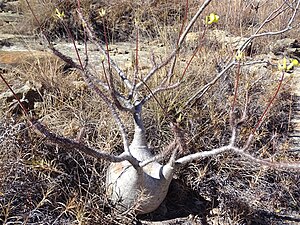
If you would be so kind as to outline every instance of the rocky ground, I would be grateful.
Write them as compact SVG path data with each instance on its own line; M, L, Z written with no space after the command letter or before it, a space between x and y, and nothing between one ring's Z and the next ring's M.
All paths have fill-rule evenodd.
M19 14L18 1L0 0L0 72L4 74L13 71L18 72L18 68L23 65L51 59L57 60L45 45L45 41L36 36L30 35L25 35L18 32L19 23L23 19L22 14ZM285 55L292 58L300 59L300 44L298 40L287 38L276 42L270 48L270 52L267 54L254 56L262 63L245 67L245 70L257 73L268 73L273 74L279 60ZM299 156L300 150L300 68L295 68L289 76L293 76L291 85L290 118L290 151ZM109 45L112 58L126 71L132 70L134 63L134 43L121 42ZM165 54L166 49L164 43L152 42L140 43L140 49L139 53L141 70L146 70L150 68L151 58L152 52L158 57ZM28 101L32 108L38 107L37 101L37 97L40 93L41 84L27 81L25 84L18 84L14 91ZM214 30L211 37L218 37L217 41L220 47L230 45L235 48L241 43L243 39L229 34L223 31ZM144 224L162 225L167 224L201 224L202 220L196 217L184 215L186 217L164 221L166 222L144 222ZM89 44L89 58L90 66L96 71L100 69L100 61L99 52L95 45ZM222 224L226 224L222 219L222 212L217 208L212 208L209 213L209 218L206 222L213 225ZM69 56L75 58L74 46L66 41L55 41L54 46ZM13 103L13 97L11 93L5 89L0 90L0 102L7 104ZM292 218L291 222L286 224L297 224L300 220L299 212L294 212L287 216ZM83 43L78 42L77 47L81 55L84 57L84 47ZM198 37L198 33L190 33L187 42L193 42L194 36ZM74 82L74 87L80 89L83 84Z

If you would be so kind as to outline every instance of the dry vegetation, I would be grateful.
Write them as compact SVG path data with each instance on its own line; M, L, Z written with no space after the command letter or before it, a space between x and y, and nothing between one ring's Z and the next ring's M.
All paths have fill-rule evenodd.
M105 195L105 171L108 162L96 160L71 150L67 151L49 143L39 135L29 129L23 116L9 109L9 104L2 102L0 128L0 222L6 224L127 224L138 223L133 213L123 215L115 211ZM300 174L296 172L271 169L259 166L229 153L197 161L186 166L177 172L163 206L154 212L139 218L145 220L162 220L193 215L196 221L212 224L212 220L220 220L219 224L295 224L300 221ZM157 99L165 108L164 112L154 100L147 105L144 114L148 137L155 152L165 146L172 135L169 126L170 122L181 119L180 125L185 134L189 152L204 151L225 144L228 140L228 123L235 79L235 69L231 70L202 98L194 106L183 111L181 115L177 113L192 93L196 92L201 86L211 80L217 68L223 65L232 49L224 49L212 43L204 43L188 72L185 83L180 89L158 95ZM38 103L33 111L51 130L72 138L76 138L81 129L86 128L82 139L85 143L116 154L122 152L121 138L106 106L95 93L84 86L79 87L73 82L82 80L74 70L68 70L58 61L51 59L48 61L19 66L18 72L8 72L6 76L11 85L20 86L28 80L42 84L41 95L42 101ZM102 36L102 24L97 15L100 7L107 8L107 23L111 41L134 41L135 33L133 22L136 17L141 20L141 42L152 41L156 39L168 49L175 43L181 25L185 1L160 0L156 1L98 1L82 0L84 12ZM288 139L290 104L289 86L292 81L287 79L275 103L258 133L251 149L252 155L267 158L271 156L275 159L294 161L300 160L299 152L290 152ZM213 11L220 15L220 22L211 29L223 29L235 35L248 36L257 24L261 22L268 12L277 7L282 1L268 1L256 10L255 1L229 0L223 3L215 1L204 13ZM73 1L30 1L43 27L38 27L24 1L21 0L19 8L26 16L28 23L23 24L23 32L32 32L37 33L42 29L48 32L55 42L59 38L64 38L66 34L61 24L53 16L54 9L58 7L73 18L67 21L77 39L82 39L81 25L78 21ZM249 116L242 132L247 136L263 111L277 84L272 74L249 74L243 69L237 105L239 114L244 104L246 91L250 94ZM268 51L267 46L276 38L260 39L252 46L255 54ZM282 28L286 15L282 15L265 28L274 30ZM189 57L194 46L190 46L180 54L181 61ZM199 1L190 1L190 16L197 10ZM297 37L299 27L283 35L290 37ZM193 31L203 30L203 21L199 21ZM175 76L181 76L182 70L179 65L175 72ZM153 78L148 86L154 87L157 81ZM122 114L124 121L128 120L128 115ZM1 82L0 90L7 90ZM163 70L156 76L164 76ZM299 15L295 23L300 24Z

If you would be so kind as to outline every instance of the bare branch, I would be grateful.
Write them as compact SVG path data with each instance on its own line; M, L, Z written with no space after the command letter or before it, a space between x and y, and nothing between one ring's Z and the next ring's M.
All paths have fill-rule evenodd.
M79 55L78 50L76 47L74 40L71 36L78 59L80 63L80 65L76 64L71 58L65 55L59 51L52 47L51 50L58 56L63 60L72 65L76 66L76 67L81 73L81 74L85 81L91 89L95 91L107 105L111 111L112 115L115 120L123 139L124 151L129 154L129 146L127 134L125 130L125 127L123 123L120 118L116 108L116 105L111 102L109 98L95 85L93 81L93 77L89 71L90 70L84 69L84 68ZM71 35L71 33L70 32L67 28L69 35ZM114 92L113 96L116 96Z
M109 83L113 92L112 95L114 102L111 102L111 101L94 83L92 77L93 77L89 70L85 69L78 51L78 49L75 43L75 41L71 33L69 28L63 23L64 26L68 34L72 41L77 58L79 62L79 64L77 64L69 57L65 55L51 46L50 47L53 52L59 57L63 60L76 68L80 71L83 78L90 88L96 92L102 100L106 103L110 110L114 119L115 119L117 125L121 134L123 140L124 152L130 155L129 148L129 144L127 134L125 130L125 126L121 120L116 108L116 106L122 107L122 106L115 103L119 103L117 98L113 87L112 80L109 81L112 83ZM107 59L110 59L109 55Z
M134 166L138 165L138 161L134 158L131 156L127 154L123 154L119 156L115 156L108 153L99 151L91 148L79 142L77 142L68 138L63 137L50 131L42 124L38 121L34 119L32 119L29 121L32 127L33 127L46 137L50 141L68 149L76 149L83 152L88 155L93 157L97 159L103 159L112 162L119 162L127 160L128 161Z
M177 159L175 163L179 165L183 165L192 161L194 161L203 158L217 155L230 150L234 147L230 146L224 146L219 148L218 148L208 151L200 152L188 155L181 158Z
M184 41L188 33L198 18L207 6L210 4L211 0L206 0L200 7L197 12L191 20L184 31L179 39L178 44L179 48L180 48Z
M278 162L271 160L263 159L259 159L247 153L240 149L233 149L235 153L239 154L243 157L249 159L251 162L259 164L262 166L265 166L280 169L289 169L300 170L300 163L284 162Z
M157 65L153 66L153 67L143 79L143 82L139 82L136 86L136 90L138 91L143 85L145 82L146 84L148 80L157 72L162 68L168 64L177 53L177 50L174 50L163 62Z
M259 27L255 32L255 33L248 38L244 42L238 50L242 51L246 48L249 43L253 41L253 39L260 37L267 36L278 35L286 32L292 29L291 25L295 18L297 12L299 8L300 0L298 0L295 8L294 9L293 13L284 29L277 31L271 32L258 33L265 25L277 16L278 15L274 16L273 15L282 11L286 10L287 9L282 9L283 4L271 13L269 15ZM210 82L204 86L198 91L185 103L184 108L185 108L190 105L192 101L200 99L210 88L213 85L222 77L223 74L233 66L236 65L236 60L234 59L230 62L229 62L225 68Z
M116 108L115 104L113 104L105 94L95 85L94 84L91 79L87 72L83 71L82 70L82 74L86 82L92 90L94 90L102 99L107 105L109 108L111 112L114 119L115 119L116 123L117 124L122 136L124 149L125 152L129 153L129 144L127 134L125 130L125 127L122 121L121 120Z
M156 97L154 96L160 93L168 90L172 90L178 88L180 86L182 82L178 82L176 83L165 87L163 86L162 85L157 88L153 91L151 91L151 93L145 97L144 98L140 103L140 104L144 104L154 97Z
M300 0L298 0L293 12L287 24L283 29L276 31L272 31L260 33L258 33L265 25L277 17L277 16L288 8L282 8L284 3L271 13L269 15L262 23L259 27L255 32L255 33L248 38L240 48L239 50L242 51L246 48L249 43L253 41L253 39L260 37L267 36L272 36L281 34L286 32L292 29L291 23L292 24L299 9ZM275 13L275 17L274 15Z
M234 60L227 64L227 65L215 78L204 86L198 91L184 104L183 108L185 108L191 104L191 102L200 98L209 90L211 86L215 84L228 70L235 65L235 60Z
M117 98L118 102L122 103L122 110L127 111L133 112L134 110L134 106L130 103L131 102L127 99L116 90L114 92L115 97ZM101 86L104 90L109 92L110 90L109 86L107 85L102 81L96 77L91 75L90 77L93 81L95 83Z
M284 79L285 74L283 70L281 76L281 77L279 81L279 83L274 94L273 95L266 108L263 113L259 119L252 132L255 133L256 131L261 125L263 121L265 116L269 110L275 99L278 94Z
M176 60L176 55L181 48L184 41L188 33L206 7L210 4L211 0L206 0L200 7L197 12L193 17L181 35L178 41L178 43L175 50L172 51L167 58L162 63L158 65L153 67L146 76L143 80L143 82L139 82L137 85L136 90L140 89L142 85L148 81L156 72L165 66L173 59L172 63L171 68L169 71L168 77L169 76L171 76L173 71L173 67L175 66Z
M91 78L93 81L94 82L102 87L105 91L109 91L109 86L104 83L103 81L94 76L91 76Z
M125 130L125 127L123 123L120 118L115 105L110 100L93 82L94 76L93 77L89 71L89 70L83 68L82 64L80 65L76 63L69 57L57 50L53 47L51 47L51 50L59 57L64 61L68 63L76 68L80 71L82 76L89 87L97 93L107 105L111 111L112 115L116 122L118 126L122 136L124 148L124 151L129 153L129 146L127 134ZM79 54L77 54L78 59L80 60ZM73 47L76 49L76 46Z
M291 169L300 170L300 163L284 162L276 162L271 160L263 159L259 159L247 153L242 149L229 145L225 146L208 151L200 152L185 156L179 159L177 159L175 163L179 166L183 165L192 161L193 161L208 157L216 156L222 153L232 151L235 153L240 155L245 158L250 159L251 162L259 164L262 166L275 167L273 168L284 169Z
M52 52L52 53L58 57L66 63L72 67L80 70L82 69L80 65L77 63L70 57L57 50L53 45L50 45L49 48Z
M100 44L99 45L99 40L98 40L92 27L87 23L82 14L79 10L78 13L78 14L81 20L85 26L84 27L86 28L87 32L88 35L91 40L102 52L108 59L111 65L128 88L130 90L132 89L132 85L130 81L128 80L126 75L121 69L111 58L112 57L108 57L107 53L104 47Z

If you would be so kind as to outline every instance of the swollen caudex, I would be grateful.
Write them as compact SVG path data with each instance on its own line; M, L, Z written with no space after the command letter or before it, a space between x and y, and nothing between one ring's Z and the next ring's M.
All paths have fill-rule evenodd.
M145 214L153 211L158 208L167 195L168 189L173 176L174 168L174 159L171 158L170 162L164 166L157 162L152 162L142 167L138 166L134 166L127 161L120 162L111 164L108 169L106 183L106 191L108 196L117 206L123 210L134 208L138 214ZM131 156L141 162L149 159L153 157L147 145L145 135L145 130L143 125L140 111L137 111L134 116L135 130L133 141L129 148Z

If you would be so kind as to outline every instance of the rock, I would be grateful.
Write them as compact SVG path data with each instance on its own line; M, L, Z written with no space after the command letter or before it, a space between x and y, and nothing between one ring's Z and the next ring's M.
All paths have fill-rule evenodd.
M42 90L42 85L39 83L27 81L24 85L18 88L14 87L12 87L15 93L24 105L28 110L33 110L36 102L41 102L42 98L40 94ZM20 112L20 109L18 103L15 98L14 94L9 90L7 90L7 91L1 94L0 95L0 102L2 99L2 101L7 103L11 103L9 107L10 109L9 111L13 113Z
M57 59L54 55L48 52L42 51L33 51L19 50L13 51L15 50L5 51L1 51L0 49L0 67L4 67L11 66L15 67L21 65L25 63L32 63L36 61L47 60L53 59Z
M7 2L6 5L4 5L3 11L6 12L18 13L19 11L19 1L10 1L12 2Z
M10 1L0 0L0 8L1 12L10 12L17 13L18 11L18 9L19 1Z
M232 50L236 50L239 49L246 40L248 38L237 36L235 36L226 31L220 30L213 30L209 32L208 33L207 35L210 40L214 40L220 43L223 47L228 48L229 46Z
M278 58L274 59L272 59L272 56L268 54L264 54L256 56L255 56L251 59L257 62L256 63L247 65L243 65L241 68L242 74L247 74L251 76L254 75L260 77L267 77L272 75L272 66L271 64L277 65L278 61Z
M14 22L18 22L22 20L23 16L20 15L15 13L8 12L4 12L3 14L3 11L0 15L0 20L5 22L7 23Z
M37 43L36 38L35 40L34 36L22 35L11 34L3 33L0 32L0 42L3 43L8 43L5 45L0 45L0 49L8 51L15 50L20 50L24 51L30 49L28 48L35 50L40 50L41 48ZM26 45L26 49L25 47Z
M27 81L24 86L17 88L13 88L14 91L16 95L19 95L17 96L21 98L20 99L27 95L31 91L36 91L41 90L42 86L42 85L35 82L33 82ZM5 102L10 102L14 100L15 98L13 94L10 90L7 90L7 91L1 94L0 95L0 99L4 99L7 101Z
M0 48L4 47L8 47L12 46L12 42L11 44L10 42L6 40L1 40L0 38Z
M23 15L19 14L20 9L19 6L19 1L12 0L6 1L8 0L0 0L0 34L7 33L15 32L19 32L21 31L17 28L18 23L22 22L23 18L24 18Z
M220 48L228 49L228 48L233 51L235 51L239 49L244 43L247 39L247 38L239 36L235 36L226 31L222 30L218 30L217 29L213 30L209 30L205 36L205 40L214 44L220 45ZM197 42L202 37L202 33L200 32L190 32L189 34L188 32L186 39L186 43L189 44ZM251 44L249 44L250 45L246 47L245 53L246 52L251 48Z
M298 40L289 38L285 38L285 39L278 40L273 44L271 44L270 49L270 51L276 55L287 55L292 58L296 58L296 59L300 60L300 44Z

